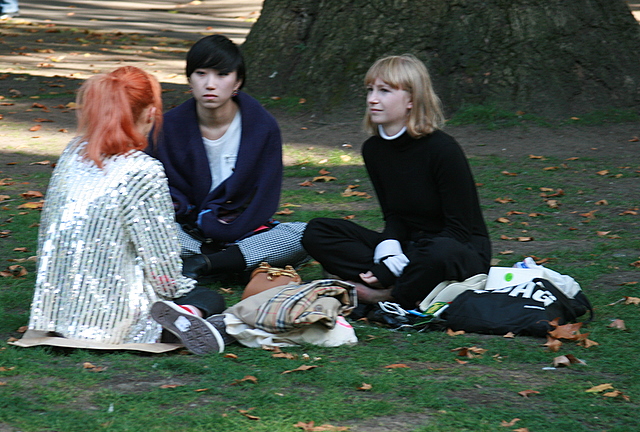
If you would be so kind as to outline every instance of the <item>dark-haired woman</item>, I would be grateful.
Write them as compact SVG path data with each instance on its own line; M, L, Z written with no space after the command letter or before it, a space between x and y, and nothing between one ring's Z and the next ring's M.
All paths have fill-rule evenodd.
M296 265L308 258L300 242L305 227L304 223L274 223L271 218L279 205L282 175L282 155L280 130L275 120L254 98L240 91L245 81L245 67L242 55L235 44L221 34L204 37L194 44L187 54L186 71L193 97L165 114L163 133L147 151L163 163L168 177L177 220L181 226L180 239L184 261L184 275L196 278L204 276L247 272L265 261L275 266Z

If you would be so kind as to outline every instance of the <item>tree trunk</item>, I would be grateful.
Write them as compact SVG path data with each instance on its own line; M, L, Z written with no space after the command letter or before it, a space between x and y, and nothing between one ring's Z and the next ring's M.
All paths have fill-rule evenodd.
M252 29L243 47L248 63L248 89L259 94L302 97L328 110L354 102L364 104L362 79L368 68L377 58L393 54L412 53L425 62L431 73L437 90L449 112L465 104L496 104L501 107L556 116L576 115L591 110L613 107L640 107L640 27L623 0L265 0L260 18Z

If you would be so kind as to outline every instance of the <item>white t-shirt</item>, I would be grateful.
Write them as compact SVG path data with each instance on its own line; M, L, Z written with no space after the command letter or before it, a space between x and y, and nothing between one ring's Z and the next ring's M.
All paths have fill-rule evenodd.
M242 125L240 111L238 111L229 127L223 136L215 140L211 140L203 137L203 141L209 163L212 181L210 191L212 191L233 173L237 159L237 156L240 143Z

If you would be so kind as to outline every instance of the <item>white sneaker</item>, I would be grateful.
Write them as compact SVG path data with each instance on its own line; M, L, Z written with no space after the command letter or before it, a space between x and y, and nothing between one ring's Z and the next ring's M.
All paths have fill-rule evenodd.
M225 344L219 331L211 324L202 318L190 313L173 302L167 301L160 301L153 304L151 310L151 314L154 319L166 329L178 337L188 350L197 355L205 355L214 352L223 353Z

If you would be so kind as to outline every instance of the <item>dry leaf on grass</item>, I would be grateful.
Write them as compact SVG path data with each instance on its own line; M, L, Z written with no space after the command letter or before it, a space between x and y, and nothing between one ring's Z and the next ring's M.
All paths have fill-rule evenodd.
M323 175L324 176L320 176L314 177L312 181L315 182L327 182L337 180L337 178L335 177Z
M627 330L624 320L619 319L615 319L607 326L609 327L618 329L623 330Z
M573 323L562 325L558 325L554 323L558 320L557 319L549 323L553 326L555 326L554 330L548 332L550 336L551 336L557 339L577 340L581 339L579 331L583 323Z
M630 402L630 397L624 394L621 391L617 390L613 390L615 391L604 393L603 396L606 397L612 397L610 398L620 397L625 400L625 401Z
M501 421L501 426L504 427L510 427L514 426L516 422L520 421L520 419L519 418L515 418L510 421L511 422Z
M243 382L249 382L255 384L259 383L258 382L258 379L254 376L252 376L248 375L241 379L237 379L232 382L231 385L235 385L239 384Z
M390 369L405 368L410 368L408 365L400 363L401 364L391 364L383 367L386 369Z
M319 426L315 426L315 423L312 421L307 423L299 422L292 426L303 429L303 431L308 432L338 432L347 431L351 428L347 427L341 427L335 426L328 424L321 425Z
M518 394L526 398L527 398L531 395L540 393L539 391L531 390L524 390L519 392L518 393Z
M281 374L285 374L294 372L298 372L307 371L321 366L315 365L302 365L297 368L292 370L288 370L281 373Z
M560 367L562 366L567 367L571 365L572 364L586 364L585 362L577 358L571 354L566 354L568 355L559 356L555 358L554 357L553 366L556 367Z
M238 410L239 413L251 420L260 420L260 417L252 415L249 413L255 408L251 408L247 410L241 410L243 409Z
M546 346L550 352L558 352L562 345L561 341L548 335L547 336L547 342L542 346Z
M585 392L594 393L596 393L611 389L615 389L614 388L610 383L604 383L606 384L601 384L590 388L590 389L585 390Z

